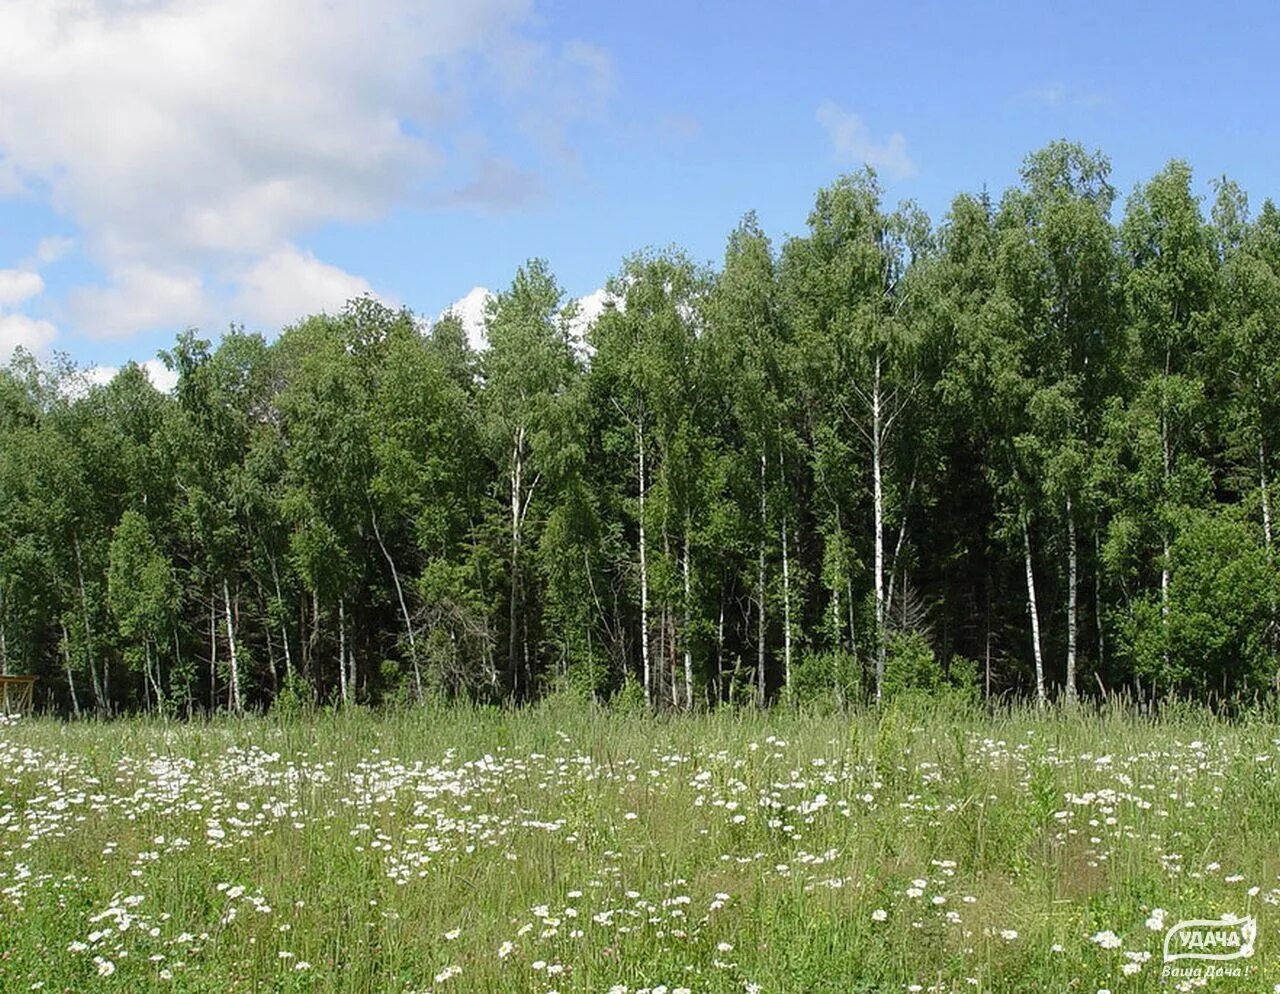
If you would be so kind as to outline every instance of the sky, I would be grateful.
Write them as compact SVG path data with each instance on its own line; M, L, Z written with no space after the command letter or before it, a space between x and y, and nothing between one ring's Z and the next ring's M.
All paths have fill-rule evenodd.
M458 300L483 303L483 288L502 289L526 258L546 257L569 297L595 294L631 251L677 244L702 263L718 262L727 233L752 209L776 243L801 232L816 189L867 162L878 171L889 204L911 198L938 222L957 193L1009 187L1026 153L1063 137L1106 152L1122 196L1177 156L1192 164L1200 194L1223 173L1241 183L1255 206L1280 195L1276 60L1280 9L1269 4L1043 3L610 3L551 0L0 0L0 363L19 345L107 372L129 360L150 361L186 327L215 340L232 322L271 335L300 317L366 292L431 318Z

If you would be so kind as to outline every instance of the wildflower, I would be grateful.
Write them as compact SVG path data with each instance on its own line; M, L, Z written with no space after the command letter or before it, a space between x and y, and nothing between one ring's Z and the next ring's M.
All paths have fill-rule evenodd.
M878 908L871 913L871 919L875 922L883 922L887 920L888 915L886 910Z
M1097 932L1091 937L1091 941L1105 949L1113 949L1118 947L1122 944L1122 940L1111 930L1106 930Z

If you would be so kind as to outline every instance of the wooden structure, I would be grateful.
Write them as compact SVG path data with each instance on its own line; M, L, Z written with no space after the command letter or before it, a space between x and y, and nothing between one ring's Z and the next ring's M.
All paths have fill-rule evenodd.
M33 692L37 677L33 676L14 676L6 675L0 677L0 713L30 713L33 705Z

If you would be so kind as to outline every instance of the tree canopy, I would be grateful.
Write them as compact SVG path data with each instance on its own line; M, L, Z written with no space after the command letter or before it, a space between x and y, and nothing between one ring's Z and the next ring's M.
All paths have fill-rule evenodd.
M61 712L263 708L283 693L329 702L529 701L556 689L600 697L632 693L652 707L683 709L822 696L841 702L878 699L910 674L921 686L1064 700L1119 690L1240 700L1276 688L1279 590L1273 492L1280 437L1280 211L1268 200L1255 215L1237 185L1219 179L1207 210L1186 164L1174 161L1118 205L1105 155L1059 141L1027 157L1018 183L999 197L962 193L936 226L912 203L888 206L872 170L840 178L817 194L805 231L774 246L751 213L730 233L721 265L704 267L676 248L638 253L622 262L603 312L586 327L544 260L531 259L486 310L487 345L473 352L457 317L427 323L365 296L336 314L306 315L272 339L234 327L215 344L187 329L161 357L178 375L173 393L159 393L136 364L94 386L66 361L45 367L20 352L0 373L0 672L38 674L43 704Z

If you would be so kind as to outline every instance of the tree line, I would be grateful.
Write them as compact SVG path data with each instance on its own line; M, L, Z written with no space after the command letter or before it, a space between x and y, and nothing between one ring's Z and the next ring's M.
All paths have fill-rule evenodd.
M1218 180L1207 215L1186 164L1174 161L1117 206L1106 157L1060 141L1026 158L1019 183L998 198L962 193L938 226L910 202L889 210L869 169L819 190L804 233L774 246L751 214L731 233L718 269L674 249L632 255L609 285L610 303L586 330L545 262L529 261L486 310L486 346L476 352L453 314L431 325L368 298L298 321L271 340L233 327L215 346L187 330L162 357L178 378L172 393L158 392L136 364L94 387L65 360L48 366L19 353L0 375L0 669L40 676L39 700L66 713L262 709L284 694L319 701L530 700L558 688L678 710L784 699L873 700L900 686L954 686L1044 700L1125 689L1141 696L1247 697L1275 686L1280 579L1274 548L1272 483L1280 440L1280 213L1269 200L1254 214L1234 182Z

